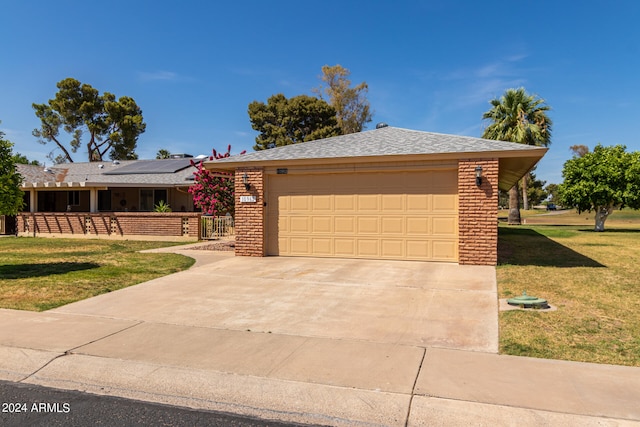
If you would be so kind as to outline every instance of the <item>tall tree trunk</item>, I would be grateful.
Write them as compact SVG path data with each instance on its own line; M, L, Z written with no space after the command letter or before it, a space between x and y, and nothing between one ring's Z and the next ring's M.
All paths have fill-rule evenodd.
M529 173L528 173L523 176L522 181L522 187L523 205L523 209L525 210L529 210L528 189L528 181Z
M519 205L519 194L517 182L509 191L509 207L508 224L513 225L521 225L521 219Z
M604 231L604 224L607 218L612 212L613 206L609 205L610 206L597 206L595 210L595 227L594 231L599 232Z

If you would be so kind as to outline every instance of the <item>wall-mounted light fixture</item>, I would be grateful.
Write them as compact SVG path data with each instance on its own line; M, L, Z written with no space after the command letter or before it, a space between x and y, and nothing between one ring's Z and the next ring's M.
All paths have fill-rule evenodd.
M479 186L482 184L482 166L478 165L477 167L476 165L475 171L476 185Z
M243 175L243 183L245 187L246 190L249 191L251 187L247 173L245 172Z

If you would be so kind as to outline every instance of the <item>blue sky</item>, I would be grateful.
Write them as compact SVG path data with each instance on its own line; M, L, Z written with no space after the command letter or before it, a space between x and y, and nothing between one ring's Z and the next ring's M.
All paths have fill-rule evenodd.
M548 182L560 183L562 165L570 156L569 145L624 144L631 150L640 150L637 128L640 121L640 31L636 21L640 18L640 2L635 0L583 1L564 0L527 2L466 0L418 1L213 1L46 1L4 1L0 7L0 128L15 145L13 150L43 163L54 145L40 145L30 132L39 125L30 104L43 103L55 96L57 82L70 76L99 90L133 97L142 109L148 130L138 139L139 158L153 158L160 148L197 155L232 146L234 151L251 150L257 133L251 128L247 112L248 103L282 92L288 97L307 94L318 85L322 66L340 64L350 70L353 84L367 81L374 117L367 129L373 129L378 122L410 129L480 137L486 124L481 118L492 98L501 96L507 88L522 86L548 101L554 123L551 148L539 165L537 175ZM86 153L76 153L75 161L85 161Z

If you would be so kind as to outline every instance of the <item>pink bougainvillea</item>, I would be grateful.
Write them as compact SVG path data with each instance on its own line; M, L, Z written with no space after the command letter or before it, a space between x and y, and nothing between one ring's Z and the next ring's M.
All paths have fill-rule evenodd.
M234 178L232 173L226 172L216 172L205 169L202 160L197 162L192 160L191 164L199 169L194 174L194 184L189 187L189 192L193 197L194 205L202 210L203 213L215 216L220 216L229 213L234 216ZM213 149L212 154L208 159L215 160L230 157L231 145L228 145L226 153L220 153ZM243 151L239 154L243 154L247 151Z

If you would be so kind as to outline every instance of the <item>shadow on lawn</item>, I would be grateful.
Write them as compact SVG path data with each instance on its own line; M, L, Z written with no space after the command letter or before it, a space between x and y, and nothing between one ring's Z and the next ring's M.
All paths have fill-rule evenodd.
M498 249L498 265L527 265L561 267L606 267L592 259L554 241L532 229L499 228Z
M39 277L60 274L65 274L70 272L94 269L100 267L100 265L95 263L81 262L57 262L57 263L27 264L3 265L0 266L0 278L5 279L17 279Z
M636 229L630 228L605 228L605 230L601 232L597 232L592 228L588 229L580 229L577 231L586 232L601 233L605 234L610 233L640 233L640 229L634 228Z

